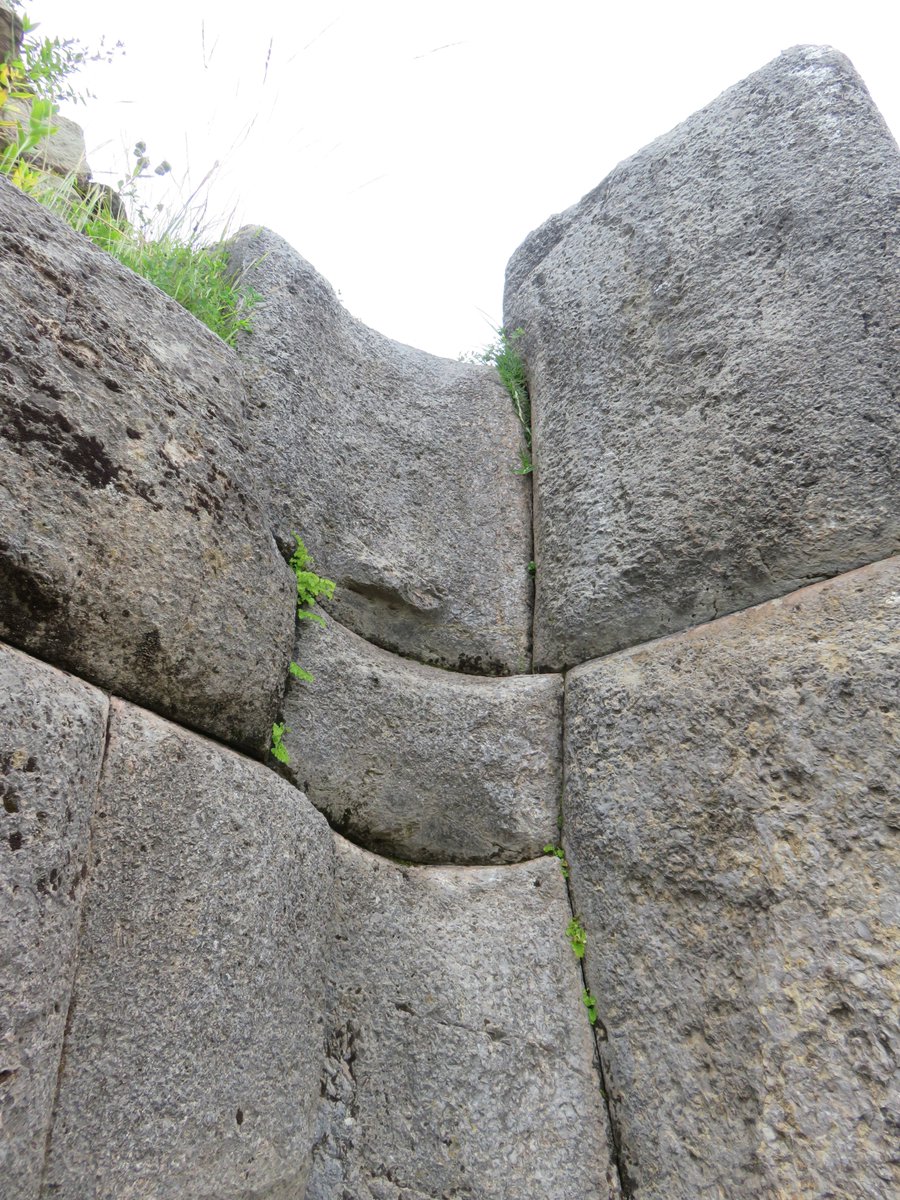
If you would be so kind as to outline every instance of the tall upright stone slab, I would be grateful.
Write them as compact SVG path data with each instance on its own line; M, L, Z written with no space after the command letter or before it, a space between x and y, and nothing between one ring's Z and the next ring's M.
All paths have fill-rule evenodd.
M564 934L571 909L555 858L501 867L400 867L336 837L337 879L326 1058L319 1132L306 1200L434 1200L452 1196L464 1200L619 1200L617 1175L610 1159L606 1122L578 968Z
M188 1197L260 1197L289 1200L304 1194L324 1050L323 1023L326 942L333 901L333 847L327 824L300 793L265 767L123 702L113 700L109 744L93 823L93 865L85 907L77 975L46 1176L48 1195L60 1200L184 1200Z
M88 864L90 819L99 781L107 722L107 698L96 689L0 644L0 1194L4 1200L38 1200L74 972L78 931Z
M434 665L479 674L523 674L530 669L531 582L527 567L531 557L530 487L516 473L523 436L509 398L491 367L446 360L392 341L360 324L342 307L328 283L284 241L266 230L244 229L231 246L233 266L263 298L253 313L253 329L237 343L249 396L247 453L267 480L277 536L284 550L293 550L293 532L304 537L319 571L339 584L330 611L351 630L385 648Z
M277 549L247 463L242 390L233 351L182 308L0 177L0 396L0 638L129 699L229 743L260 753L267 743L289 666L295 611L293 579Z
M801 47L789 51L621 165L589 195L528 237L507 268L506 326L523 328L535 423L536 667L557 669L728 613L896 552L900 543L900 467L895 456L900 375L900 266L896 246L900 156L893 139L848 60L829 48Z
M844 1200L892 1200L900 1186L896 1139L900 993L896 964L900 855L897 839L900 756L897 703L900 692L900 560L894 558L678 635L580 666L567 676L565 835L575 903L587 930L587 974L609 1037L601 1043L624 1169L639 1200L694 1200L701 1195L770 1200L774 1197L840 1197Z

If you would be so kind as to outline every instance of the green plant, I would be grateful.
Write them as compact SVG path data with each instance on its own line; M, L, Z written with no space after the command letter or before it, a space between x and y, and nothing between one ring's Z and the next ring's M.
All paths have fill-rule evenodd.
M564 850L560 847L551 843L543 846L543 853L555 856L559 861L562 875L564 879L569 879L569 869Z
M169 295L232 346L239 332L249 328L249 314L259 297L232 277L226 248L220 242L206 245L205 204L196 197L212 175L212 171L174 213L164 213L160 204L152 213L141 201L138 188L151 174L145 143L135 144L133 165L115 193L95 185L84 189L76 177L52 178L35 167L34 152L43 139L53 134L60 100L83 99L70 80L87 59L108 58L121 47L91 55L79 42L33 38L34 26L24 17L26 35L19 57L0 66L0 109L12 99L21 104L9 119L0 115L0 123L16 131L0 154L0 173L115 258ZM170 173L171 167L164 160L151 172L158 176Z
M335 588L334 581L321 577L310 569L311 558L302 539L295 531L293 535L296 547L289 561L295 575L297 592L297 616L302 619L310 619L324 625L324 619L321 614L312 611L312 606L317 602L319 595L328 599L332 598Z
M314 678L312 674L295 662L291 662L289 666L289 671L292 676L302 681L313 682Z
M536 575L536 564L534 560L531 560L527 566L528 573L533 577Z
M576 958L580 960L584 958L586 946L586 932L580 921L577 917L573 917L568 924L566 930L566 934Z
M511 332L501 327L495 331L496 335L495 341L481 351L469 356L467 361L474 361L494 366L512 401L514 410L522 428L526 446L520 453L520 466L514 469L515 473L524 475L533 472L532 448L531 409L525 365L515 345L524 335L524 330L519 328Z
M275 759L284 764L289 764L290 758L287 749L283 743L284 736L292 731L283 723L275 722L272 728L272 737L270 751Z
M593 1026L596 1024L598 1017L596 1000L592 995L589 989L585 988L582 992L582 1002L587 1009L590 1024Z

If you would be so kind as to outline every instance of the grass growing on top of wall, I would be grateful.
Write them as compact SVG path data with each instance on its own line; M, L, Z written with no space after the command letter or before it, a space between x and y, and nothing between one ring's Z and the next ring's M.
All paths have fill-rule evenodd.
M98 185L83 185L75 175L59 177L41 169L40 144L55 132L60 100L77 98L69 80L89 55L77 42L35 37L31 23L24 17L25 37L19 56L0 64L0 128L6 146L0 146L0 172L22 191L56 213L81 234L180 303L228 344L233 345L238 332L249 327L248 315L258 297L229 275L227 252L222 245L205 243L204 206L196 201L196 192L174 213L149 212L138 200L139 183L151 175L145 144L138 142L134 149L135 161L127 178L115 190ZM160 163L151 174L162 175L170 171L168 163Z

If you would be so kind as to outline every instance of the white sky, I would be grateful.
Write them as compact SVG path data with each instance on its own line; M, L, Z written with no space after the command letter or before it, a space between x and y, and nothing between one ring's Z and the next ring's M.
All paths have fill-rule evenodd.
M212 187L212 207L221 215L234 208L234 223L265 224L283 236L338 289L346 306L369 325L392 337L449 357L484 345L500 320L506 260L529 231L591 189L619 162L792 44L829 43L850 56L894 132L900 130L899 23L890 24L891 3L760 2L668 3L507 0L300 0L284 5L226 0L31 0L25 8L46 34L73 35L90 45L122 39L127 53L111 66L96 66L82 77L98 99L67 113L83 125L95 178L120 179L135 140L144 139L154 163L165 158L195 186L217 160L221 165Z

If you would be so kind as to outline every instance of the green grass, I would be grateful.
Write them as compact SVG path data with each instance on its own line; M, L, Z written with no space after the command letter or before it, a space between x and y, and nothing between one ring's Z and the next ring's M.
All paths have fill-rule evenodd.
M227 253L220 241L208 245L203 220L205 209L196 192L174 213L149 212L140 204L139 187L151 175L145 144L138 142L134 149L135 162L116 192L96 185L84 187L75 176L57 177L41 169L40 144L55 133L59 99L78 99L70 80L88 54L79 44L34 37L26 16L26 37L19 57L0 64L0 126L5 126L4 146L0 148L0 172L18 188L65 220L71 227L175 300L231 346L240 332L249 328L249 313L259 297L230 275ZM24 105L28 115L15 121L8 100ZM151 174L163 175L170 171L169 163L161 163Z
M526 448L520 452L520 462L514 473L525 475L533 472L532 449L532 414L525 365L516 348L516 344L524 334L524 330L520 328L511 332L501 328L496 330L496 340L480 352L462 356L463 361L472 361L494 366L512 401L514 410L522 428Z

